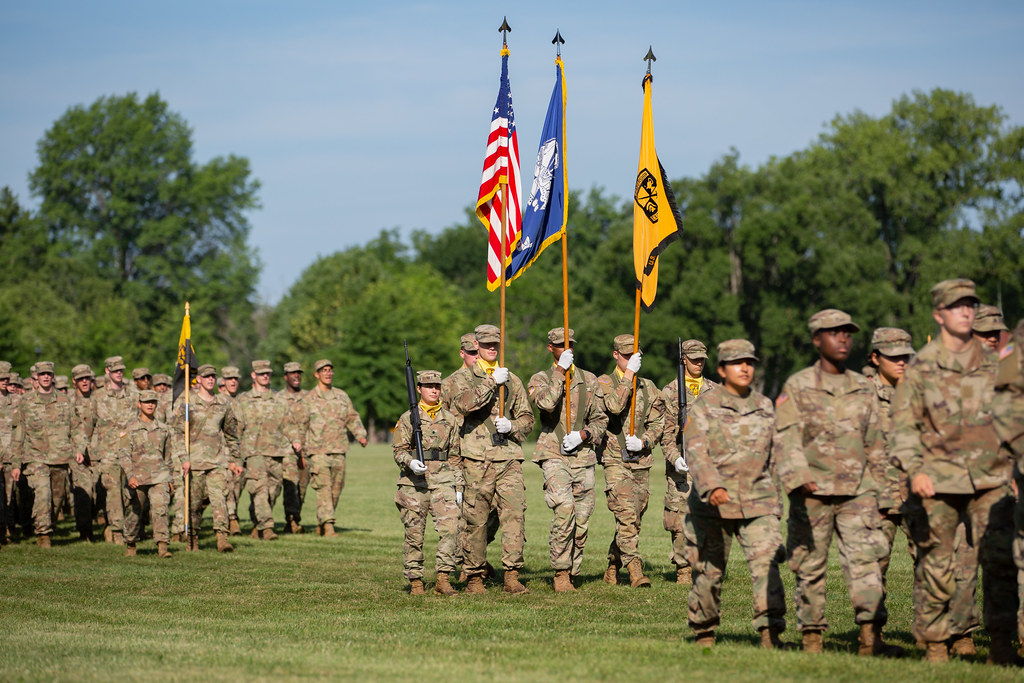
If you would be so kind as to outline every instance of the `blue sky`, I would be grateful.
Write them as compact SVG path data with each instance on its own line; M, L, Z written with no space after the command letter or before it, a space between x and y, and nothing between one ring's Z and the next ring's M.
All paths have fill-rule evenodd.
M34 206L25 177L36 164L35 144L70 105L90 103L102 95L157 92L193 127L195 158L200 162L231 153L248 157L261 184L262 209L251 213L252 241L265 265L258 295L273 304L317 256L367 241L383 228L440 230L463 219L465 207L475 202L500 65L498 28L504 14L512 27L510 72L526 189L554 76L552 36L561 30L568 91L567 142L569 185L576 190L598 186L621 197L631 193L639 150L644 55L651 44L655 52L653 104L658 153L671 178L700 175L733 146L752 167L810 144L834 116L857 110L883 115L900 94L941 87L970 92L980 105L999 104L1015 126L1024 122L1024 4L1017 2L643 2L523 2L512 5L483 2L182 2L4 2L0 10L0 186L9 185L24 204ZM481 287L486 254L481 252Z

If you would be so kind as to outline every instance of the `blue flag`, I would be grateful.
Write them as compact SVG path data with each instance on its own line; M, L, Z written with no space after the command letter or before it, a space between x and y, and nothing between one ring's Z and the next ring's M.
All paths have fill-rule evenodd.
M567 179L565 148L565 119L566 89L564 79L564 65L560 57L556 59L556 79L541 136L533 183L522 221L522 232L506 272L506 278L509 283L527 270L547 246L561 238L566 229L568 204L566 195Z

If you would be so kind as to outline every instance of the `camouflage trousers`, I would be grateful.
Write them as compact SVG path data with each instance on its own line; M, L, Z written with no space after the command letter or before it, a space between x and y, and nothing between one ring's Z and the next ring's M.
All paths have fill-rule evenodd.
M70 500L71 487L70 466L63 466L58 469L51 469L51 490L53 510L53 514L55 519L68 508Z
M0 502L0 506L2 529L0 529L0 538L8 532L13 533L17 525L17 519L18 503L16 493L17 484L13 480L11 476L12 467L9 463L1 464L3 492L2 499Z
M464 565L465 561L465 550L468 538L466 518L460 514L458 526L459 530L458 535L459 539L456 554L456 559L457 565ZM499 517L495 505L497 500L492 500L492 507L488 515L486 525L486 545L490 545L496 537L500 524Z
M70 466L73 505L76 524L76 528L81 534L92 534L92 521L95 499L95 487L97 476L92 467L84 463L78 463L73 461Z
M618 461L606 461L604 466L605 490L607 505L615 520L615 533L608 550L608 563L626 567L634 558L640 558L639 541L642 519L646 511L650 496L649 479L650 469L633 469Z
M957 573L977 576L977 563L982 566L984 626L991 632L1012 633L1018 605L1017 578L1012 559L1014 535L1013 528L1014 500L1008 485L971 494L939 494L929 499L911 498L910 510L919 511L908 521L920 559L915 566L915 581L920 588L915 605L914 636L928 642L945 641L971 622L966 585L957 600ZM968 550L959 554L956 549L957 528L963 522L965 529L964 539Z
M557 571L568 570L574 575L580 574L583 554L589 531L589 521L596 503L594 466L571 468L566 461L559 458L550 458L540 463L544 478L544 493L545 503L553 513L549 534L549 546L551 567Z
M459 513L454 486L443 486L433 489L408 486L399 486L394 499L405 529L403 549L403 575L407 580L422 579L424 575L424 558L423 549L427 515L433 516L435 530L438 534L435 564L436 572L453 572L456 567L456 551L458 540Z
M526 497L521 462L517 460L497 461L487 461L463 459L463 472L466 484L462 512L467 529L464 565L468 575L484 575L486 566L487 534L486 525L493 503L497 510L501 530L502 564L505 570L522 568L524 561Z
M123 474L119 461L115 459L101 462L93 467L98 467L99 473L98 485L103 489L105 496L105 514L107 526L114 532L122 532L124 524L124 502L122 491L124 487Z
M183 471L180 466L173 467L172 479L173 485L171 493L173 516L171 531L172 534L183 534L185 530L185 511L184 478Z
M255 528L259 530L273 529L274 525L273 512L273 505L280 490L282 479L282 457L252 456L246 459L244 476L246 489L249 493L252 500L251 511L255 518Z
M670 532L672 544L669 559L677 568L684 568L690 566L686 557L685 520L688 511L688 504L687 500L690 490L690 485L687 473L677 474L672 466L668 464L666 474L666 491L664 499L663 525L666 531Z
M282 488L283 504L286 522L293 521L297 523L301 521L301 513L310 479L310 464L308 459L303 458L303 467L299 467L299 458L294 455L284 457L283 464L283 479Z
M33 462L25 465L22 472L33 492L32 517L35 535L48 535L53 533L54 523L53 490L55 482L60 485L68 474L69 465L48 465L41 463Z
M820 631L828 628L825 614L828 556L833 534L837 537L841 565L854 611L856 624L876 623L885 624L888 616L885 605L885 592L878 560L885 554L886 541L881 529L881 521L874 493L855 496L808 496L796 491L790 494L787 547L790 567L796 576L795 599L798 631Z
M345 483L346 463L346 456L342 454L317 454L308 456L310 484L316 493L317 509L317 524L334 523L336 518L336 508Z
M202 518L205 501L208 497L213 521L212 527L215 532L228 532L227 495L228 487L226 474L227 468L217 468L210 470L200 471L190 470L190 494L189 506L191 511L190 532L197 535L202 525Z
M139 485L136 489L132 489L126 485L123 491L124 509L124 535L126 542L135 543L139 541L143 525L142 516L145 508L148 504L153 532L153 541L158 542L170 542L170 523L169 516L170 494L170 485L167 483Z
M779 519L773 515L744 519L724 519L701 515L689 514L686 518L685 532L688 558L693 572L693 582L688 601L688 624L697 633L714 629L720 624L721 590L731 542L734 536L744 553L750 570L753 589L753 628L758 631L771 627L781 632L785 627L786 599L778 565L786 558L782 542Z
M1014 511L1015 533L1012 550L1017 572L1018 602L1017 625L1018 638L1024 644L1024 479L1015 469L1015 478L1018 490L1018 494Z
M245 482L245 474L236 475L228 469L226 477L228 486L227 495L227 506L229 519L238 519L238 512L237 514L238 505Z

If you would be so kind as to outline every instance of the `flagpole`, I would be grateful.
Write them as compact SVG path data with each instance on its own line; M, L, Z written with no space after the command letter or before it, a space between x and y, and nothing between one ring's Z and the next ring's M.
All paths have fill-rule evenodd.
M499 367L505 367L505 328L506 306L506 265L505 261L506 255L508 202L508 188L507 183L501 182L500 187L502 198L501 223L500 258L500 314ZM499 399L498 416L503 418L505 410L505 385L499 385Z
M637 287L636 292L634 326L634 338L633 355L639 351L639 332L640 320L641 298L641 288ZM635 415L637 384L637 377L635 372L632 381L632 393L630 407L630 436L635 435Z
M186 458L190 463L190 417L189 413L190 379L190 365L187 350L191 344L190 339L186 340L185 379L185 416L184 433ZM183 475L184 491L185 539L187 544L191 543L190 532L190 470ZM190 318L190 303L185 302L185 317Z

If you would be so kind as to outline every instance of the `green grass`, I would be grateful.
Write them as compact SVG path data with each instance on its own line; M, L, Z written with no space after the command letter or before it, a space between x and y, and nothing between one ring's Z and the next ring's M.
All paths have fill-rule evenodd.
M339 507L337 539L287 535L273 544L237 537L235 554L219 555L207 530L201 553L187 553L176 543L172 560L157 560L152 541L143 542L136 559L123 558L123 549L107 544L79 545L71 522L62 524L53 549L47 553L28 541L0 549L0 680L193 679L220 680L318 677L423 680L705 680L760 681L775 679L896 680L1020 680L1016 672L983 665L988 639L980 635L978 661L934 666L924 663L911 638L911 567L901 535L890 571L889 640L904 645L911 654L903 660L874 660L855 656L856 628L836 557L830 570L826 655L811 658L797 651L761 652L750 624L749 576L740 549L734 548L723 593L723 619L717 647L707 652L696 648L686 622L686 588L674 586L668 535L660 524L664 482L659 462L652 477L652 496L641 545L654 586L648 591L601 583L612 526L599 478L598 500L583 568L584 586L572 595L554 595L546 545L550 512L543 503L540 468L526 465L528 497L525 580L533 593L511 598L492 585L486 597L409 597L401 568L402 527L392 500L397 472L387 447L373 446L350 455L347 485ZM792 611L793 574L783 567L788 606ZM316 519L311 495L304 514L308 528ZM784 641L798 641L791 612ZM431 584L433 543L429 542L427 576ZM497 544L491 546L490 561L499 566Z

